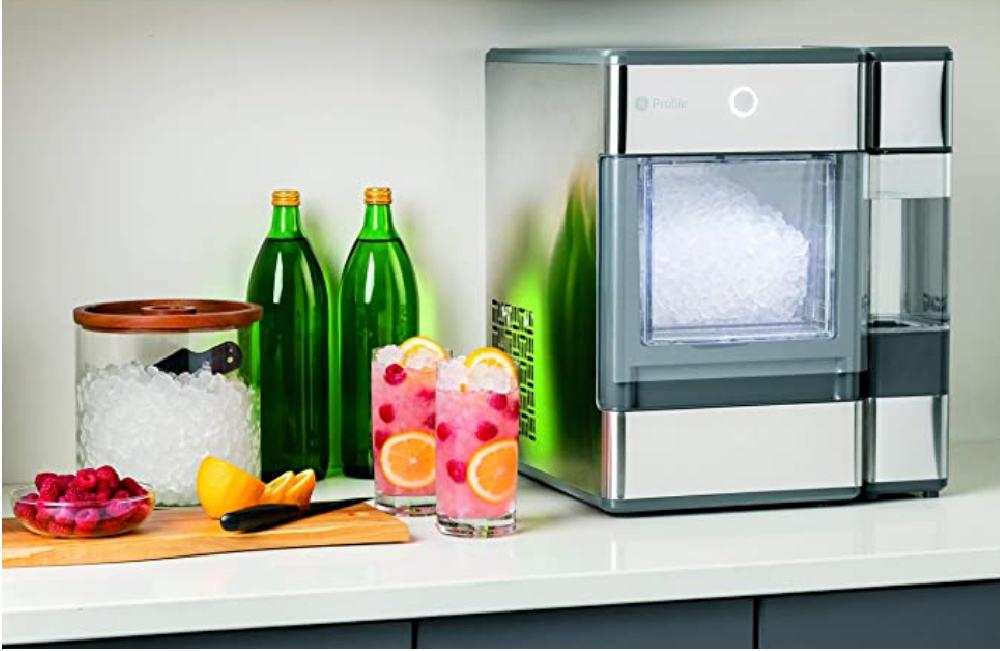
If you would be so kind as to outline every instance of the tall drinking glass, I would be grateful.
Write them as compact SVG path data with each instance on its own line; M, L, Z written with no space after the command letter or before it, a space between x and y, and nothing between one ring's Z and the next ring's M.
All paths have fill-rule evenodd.
M463 537L495 537L513 534L516 528L515 506L518 464L519 406L517 376L512 363L506 368L469 364L461 357L438 365L437 392L437 527L445 534Z
M382 510L397 515L432 515L435 511L435 452L436 362L445 357L420 353L408 356L402 346L391 345L373 351L371 383L372 442L374 454L375 505Z

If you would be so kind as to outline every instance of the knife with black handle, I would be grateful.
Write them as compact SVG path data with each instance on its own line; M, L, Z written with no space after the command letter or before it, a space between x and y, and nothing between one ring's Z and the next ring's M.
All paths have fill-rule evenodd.
M295 505L277 504L263 504L227 513L220 518L220 525L225 531L246 533L260 531L281 524L295 520L345 508L356 505L371 499L370 497L357 497L333 501L312 503L308 508L302 509Z

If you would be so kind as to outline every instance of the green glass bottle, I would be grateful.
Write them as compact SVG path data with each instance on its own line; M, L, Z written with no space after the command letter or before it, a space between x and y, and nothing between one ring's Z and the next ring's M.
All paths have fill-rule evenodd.
M372 350L385 345L397 344L418 333L418 306L417 287L411 262L393 222L390 208L391 192L389 188L368 188L365 192L366 209L364 223L346 262L339 293L339 321L341 370L342 458L344 473L350 477L373 478L373 461L371 428L370 375Z
M276 190L272 195L272 225L256 259L247 290L247 300L264 306L260 329L260 392L262 477L266 482L288 470L314 469L319 477L340 464L331 461L330 368L330 310L329 289L321 267L300 226L299 193L293 190Z

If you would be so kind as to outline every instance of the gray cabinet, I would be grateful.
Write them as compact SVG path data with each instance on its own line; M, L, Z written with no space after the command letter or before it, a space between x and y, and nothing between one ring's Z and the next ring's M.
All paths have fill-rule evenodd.
M751 648L753 641L753 598L591 607L426 619L415 622L417 648L705 648Z
M705 648L955 648L1000 647L1000 580L973 583L680 602L635 604L528 611L382 622L255 629L106 639L43 645L53 647L94 648L150 647L155 648L560 648Z
M1000 648L1000 582L976 583L763 597L759 599L758 640L760 648Z
M267 628L103 639L42 645L46 648L335 648L412 648L412 623L408 621L385 622Z

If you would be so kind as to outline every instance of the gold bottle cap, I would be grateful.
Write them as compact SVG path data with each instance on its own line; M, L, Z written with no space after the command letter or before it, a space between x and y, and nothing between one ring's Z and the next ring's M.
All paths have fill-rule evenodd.
M279 189L272 192L272 206L300 206L300 196L299 191L290 189Z
M370 187L365 189L364 199L365 205L386 205L391 204L392 200L391 193L391 189L387 187Z

